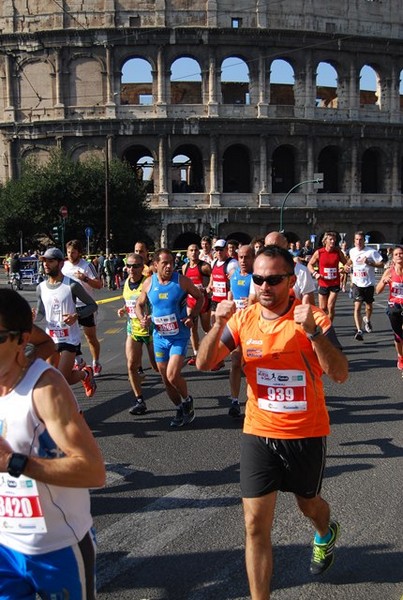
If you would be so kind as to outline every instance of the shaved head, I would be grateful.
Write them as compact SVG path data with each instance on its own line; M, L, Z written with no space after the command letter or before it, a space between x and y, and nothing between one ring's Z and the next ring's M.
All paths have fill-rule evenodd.
M265 238L265 245L276 245L286 249L288 249L288 242L285 236L279 232L275 231L271 231L273 232L268 233Z

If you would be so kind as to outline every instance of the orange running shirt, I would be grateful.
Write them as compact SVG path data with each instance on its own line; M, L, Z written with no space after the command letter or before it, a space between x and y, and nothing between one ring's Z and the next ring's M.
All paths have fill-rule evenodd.
M260 305L256 304L233 315L227 325L236 345L240 344L244 363L244 370L247 380L247 398L244 425L244 433L277 439L292 439L324 436L330 434L329 419L325 401L322 379L323 372L312 346L302 327L293 321L294 307L301 302L295 299L289 311L284 315L275 320L262 319ZM326 332L332 325L329 319L319 307L311 306L316 323Z

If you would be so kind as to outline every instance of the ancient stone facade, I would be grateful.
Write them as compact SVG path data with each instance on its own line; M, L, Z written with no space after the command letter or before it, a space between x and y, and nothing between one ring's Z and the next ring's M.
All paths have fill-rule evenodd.
M59 146L78 159L95 152L104 157L115 155L130 162L142 176L148 170L150 203L160 216L159 226L149 233L157 244L180 248L213 230L221 237L238 237L242 242L283 225L290 236L302 239L330 228L346 233L350 242L355 228L364 229L372 241L401 241L403 237L403 104L400 84L403 76L403 20L400 0L287 0L280 2L240 0L233 4L219 0L159 0L134 2L130 0L1 0L0 11L0 181L19 176L22 159L33 154L45 162L51 149ZM192 58L199 67L199 81L175 81L171 76L172 64L181 57ZM123 83L122 72L128 60L144 59L150 68L150 81ZM224 81L222 64L228 57L235 57L248 67L249 81ZM280 85L271 80L272 64L280 58L292 68L294 83ZM337 74L335 86L319 85L316 74L320 64L331 65ZM361 89L360 72L367 65L376 73L376 91ZM323 177L323 188L314 182Z

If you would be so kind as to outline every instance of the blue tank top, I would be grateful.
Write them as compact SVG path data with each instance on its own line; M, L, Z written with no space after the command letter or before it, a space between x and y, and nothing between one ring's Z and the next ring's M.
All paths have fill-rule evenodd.
M179 284L180 273L173 272L171 280L164 285L159 282L157 274L153 273L150 289L148 293L148 297L152 307L152 320L155 326L154 333L163 337L168 340L173 337L190 338L190 329L183 324L182 320L187 316L186 305L186 299L187 295L182 289Z
M250 285L252 277L251 272L250 274L242 275L239 266L234 272L230 279L230 287L237 310L248 307L247 306Z

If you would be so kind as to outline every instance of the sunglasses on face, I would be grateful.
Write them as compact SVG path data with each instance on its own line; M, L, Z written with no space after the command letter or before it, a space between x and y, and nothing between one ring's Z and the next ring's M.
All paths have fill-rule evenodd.
M13 330L0 330L0 344L1 344L5 343L9 336L12 335L17 335L21 332Z
M253 281L256 285L261 286L265 283L266 283L270 286L275 286L281 283L284 279L288 278L293 274L286 274L270 275L266 277L263 277L254 273L252 276Z
M131 263L127 263L126 266L128 269L133 268L138 269L136 268L141 268L142 266L141 264Z

